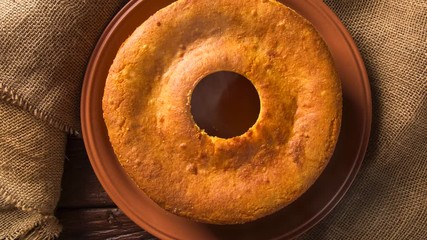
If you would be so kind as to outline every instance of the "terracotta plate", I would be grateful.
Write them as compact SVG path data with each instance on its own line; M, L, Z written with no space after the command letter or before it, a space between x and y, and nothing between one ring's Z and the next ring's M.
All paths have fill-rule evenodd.
M106 77L110 66L121 43L144 21L158 10L170 4L173 0L147 0L143 1L131 1L118 13L105 30L94 51L86 72L81 101L81 112L84 142L92 165L99 180L112 199L124 213L138 225L160 238L165 239L232 239L240 238L247 239L283 239L296 237L309 229L322 219L340 200L351 184L362 162L367 146L371 123L371 98L368 78L360 55L352 39L338 19L326 5L319 0L282 0L284 4L292 8L313 23L327 43L335 60L343 86L344 107L342 128L334 155L324 172L312 187L299 199L284 209L272 215L247 224L222 226L196 223L166 212L149 199L127 176L116 159L109 142L105 125L102 116L101 101Z

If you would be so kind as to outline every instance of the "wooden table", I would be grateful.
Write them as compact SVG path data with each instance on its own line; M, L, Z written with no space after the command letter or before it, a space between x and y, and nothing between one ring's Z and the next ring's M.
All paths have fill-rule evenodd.
M61 197L56 215L63 226L63 231L59 239L109 239L113 240L124 239L157 239L136 225L120 211L108 196L97 179L92 169L84 147L83 140L79 138L69 137L67 146L62 187Z

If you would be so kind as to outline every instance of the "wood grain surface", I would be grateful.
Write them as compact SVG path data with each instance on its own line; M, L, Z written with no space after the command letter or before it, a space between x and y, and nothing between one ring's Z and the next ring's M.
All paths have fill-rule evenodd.
M147 232L135 224L120 211L107 195L97 179L92 169L84 147L83 140L79 138L69 137L67 146L61 196L56 215L63 226L63 231L59 239L108 239L112 240L125 239L146 239L152 240L157 239Z

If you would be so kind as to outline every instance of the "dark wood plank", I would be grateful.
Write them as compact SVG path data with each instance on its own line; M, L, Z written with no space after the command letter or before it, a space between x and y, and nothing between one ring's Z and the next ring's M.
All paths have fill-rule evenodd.
M108 239L112 240L127 239L131 240L136 239L152 240L157 239L150 234L139 227L128 218L117 208L100 208L98 209L59 209L57 213L59 220L63 226L63 231L61 234L59 239Z
M59 208L80 208L103 207L114 207L115 205L100 184L93 171L86 153L83 141L82 139L74 137L69 137L66 152L66 157L64 167L64 172L62 182L62 188L61 197L59 203Z

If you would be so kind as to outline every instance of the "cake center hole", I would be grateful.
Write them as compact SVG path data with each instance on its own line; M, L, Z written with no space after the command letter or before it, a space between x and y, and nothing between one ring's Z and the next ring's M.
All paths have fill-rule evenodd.
M258 118L260 110L260 101L258 93L253 84L246 78L238 73L227 71L219 71L208 75L199 81L192 93L191 100L191 112L197 125L209 135L224 138L229 138L241 135L254 125Z

